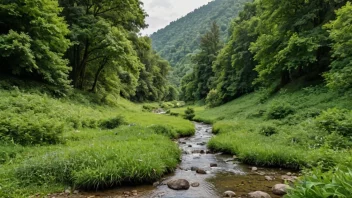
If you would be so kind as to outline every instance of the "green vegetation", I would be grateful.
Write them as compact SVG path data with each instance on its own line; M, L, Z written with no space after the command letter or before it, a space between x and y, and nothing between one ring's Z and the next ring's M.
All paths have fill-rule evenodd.
M177 96L176 89L170 86L166 78L170 69L169 63L158 56L151 48L151 40L146 37L139 37L137 32L146 27L145 20L146 14L138 0L107 0L101 1L59 0L20 0L16 1L2 0L0 6L0 15L2 19L0 23L0 54L1 62L0 73L43 82L54 85L62 92L69 91L72 87L94 93L102 98L122 96L138 102L149 101L174 100Z
M181 136L188 136L194 134L194 127L191 122L172 116L159 115L142 111L142 105L134 104L124 99L115 99L114 106L108 106L100 105L94 102L95 95L89 96L73 92L65 97L58 99L38 88L25 91L13 86L10 90L0 89L0 115L1 119L0 136L0 177L1 197L27 197L34 194L63 191L67 185L76 188L97 189L110 187L130 183L138 184L157 180L163 175L175 169L179 161L180 153L177 145L169 139ZM5 82L2 87L10 87Z
M164 58L169 61L174 70L170 76L171 83L177 86L180 86L182 77L191 72L193 67L192 58L199 48L200 38L209 28L208 27L215 21L220 28L219 35L222 41L226 41L228 37L228 33L231 20L236 17L243 7L246 2L250 0L215 0L197 9L183 17L171 23L166 27L151 35L151 39L153 40L153 48Z
M257 92L243 96L233 101L218 107L209 109L196 108L196 120L214 123L214 133L217 135L210 140L208 147L214 150L236 155L242 162L253 165L291 168L296 169L303 169L308 168L306 177L302 177L297 186L287 197L326 197L324 193L335 193L336 198L349 195L348 178L351 173L344 168L335 172L331 168L343 166L351 168L352 163L351 118L352 109L351 97L351 91L342 94L337 91L330 90L322 85L311 86L307 87L303 84L294 84L284 87L280 92L263 101L266 96L266 92ZM318 168L322 166L321 172L310 172L309 168ZM330 186L331 182L335 185Z

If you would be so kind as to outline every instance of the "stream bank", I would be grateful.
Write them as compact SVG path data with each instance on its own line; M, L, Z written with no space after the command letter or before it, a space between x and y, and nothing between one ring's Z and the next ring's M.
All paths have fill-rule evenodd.
M289 170L265 168L256 168L252 170L253 167L242 164L236 160L236 156L224 155L220 153L213 153L207 149L206 145L213 135L211 125L200 123L195 123L196 131L195 136L184 138L180 138L177 143L182 151L182 160L179 166L175 172L166 176L161 180L151 185L146 185L131 187L122 187L105 191L97 192L83 192L71 195L63 193L50 196L55 198L64 197L90 198L97 197L113 198L134 197L157 198L208 198L223 197L224 191L234 191L238 197L247 197L247 194L254 191L260 191L267 192L273 198L277 198L282 197L272 194L272 187L276 184L283 183L281 176L288 174ZM198 187L191 187L187 190L182 190L178 191L170 189L167 185L167 182L179 179L184 179ZM268 176L271 180L267 180ZM197 169L202 171L196 171Z

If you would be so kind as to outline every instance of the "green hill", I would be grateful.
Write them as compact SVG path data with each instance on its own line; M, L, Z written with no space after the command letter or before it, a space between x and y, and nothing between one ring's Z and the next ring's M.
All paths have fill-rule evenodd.
M249 2L249 0L215 0L197 9L183 17L171 23L166 27L151 35L153 48L165 59L169 61L172 66L176 68L174 74L175 79L171 82L178 85L180 80L191 68L190 63L190 55L199 48L199 42L200 38L209 28L212 22L216 21L220 28L220 33L223 42L227 39L230 22L233 18L237 17L238 13L242 10L245 3Z

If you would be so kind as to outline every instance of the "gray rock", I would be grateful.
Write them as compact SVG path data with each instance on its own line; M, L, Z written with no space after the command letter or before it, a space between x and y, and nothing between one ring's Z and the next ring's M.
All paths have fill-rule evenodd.
M201 174L207 174L205 170L201 169L197 169L196 172L196 173Z
M211 162L210 167L217 167L217 164L216 163L212 163Z
M289 186L285 184L276 184L272 189L273 194L278 195L283 195L287 194L287 189L288 191Z
M251 170L253 171L257 171L259 169L256 167L252 167Z
M232 191L227 191L223 193L223 196L226 197L230 197L231 198L236 196L236 193Z
M197 171L198 169L198 167L191 167L191 171Z
M177 190L188 190L190 187L190 185L188 181L184 179L179 179L177 180L173 180L168 182L167 185L170 189Z
M273 178L270 176L265 176L265 179L268 181L273 181Z
M299 178L295 176L282 175L284 176L281 176L281 179L285 182L290 182L293 183L294 182Z
M293 173L289 172L285 175L290 176L292 176L292 174Z
M271 198L271 196L267 193L260 191L256 191L254 192L248 193L249 198Z
M75 191L72 193L77 194L80 192L78 190L73 190Z
M71 194L71 190L70 189L66 189L64 192L64 193L69 194Z
M200 185L200 183L198 182L194 182L190 185L193 187L199 187Z

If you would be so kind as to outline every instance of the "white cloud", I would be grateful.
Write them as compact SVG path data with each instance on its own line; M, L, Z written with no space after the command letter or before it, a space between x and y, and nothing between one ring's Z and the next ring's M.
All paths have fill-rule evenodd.
M150 26L146 29L141 31L143 35L147 34L151 34L156 31L167 26L170 22L174 21L199 7L206 4L213 0L141 0L144 4L144 8L149 16L146 21Z

